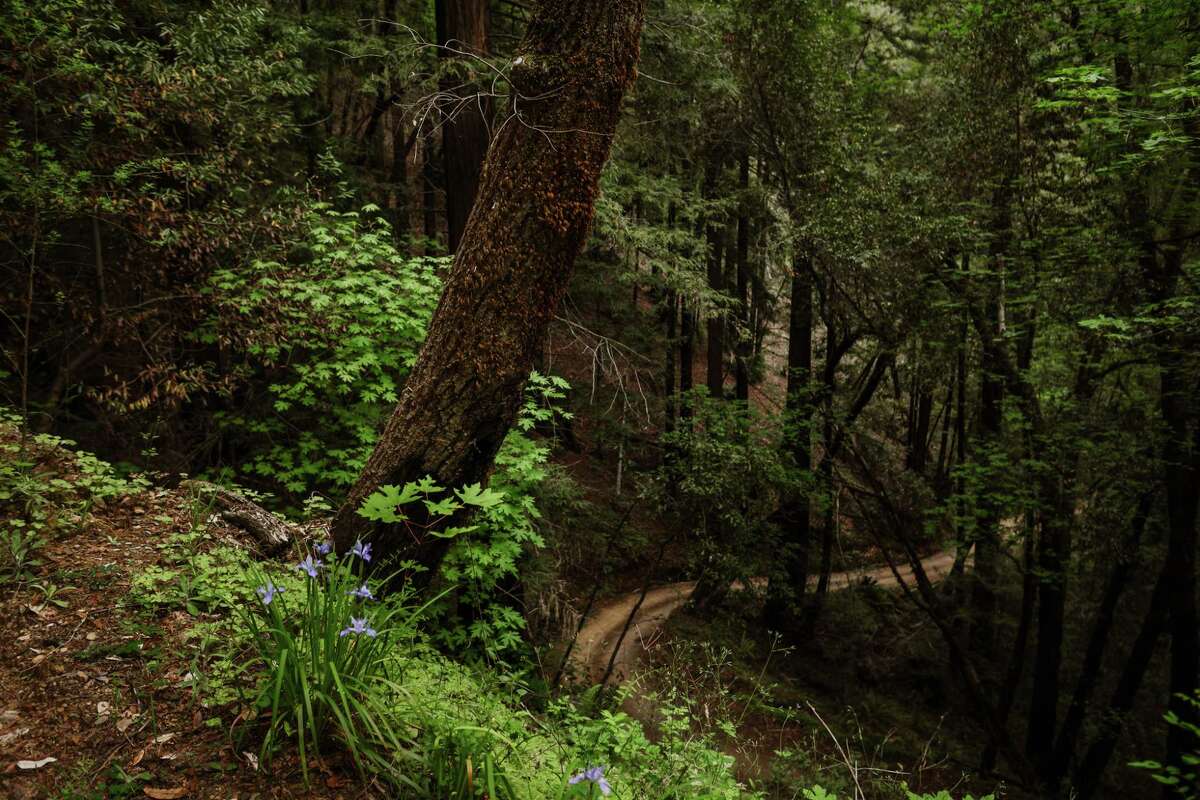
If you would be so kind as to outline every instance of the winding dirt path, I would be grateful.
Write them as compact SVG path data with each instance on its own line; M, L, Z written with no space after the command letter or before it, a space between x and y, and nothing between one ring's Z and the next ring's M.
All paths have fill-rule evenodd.
M639 590L612 599L599 606L581 629L570 660L580 678L596 684L602 679L615 645L641 594ZM643 653L671 614L686 603L696 588L695 581L684 581L653 588L648 591L618 651L610 681L616 683L624 681L637 665ZM833 573L830 578L830 591L842 590L868 577L881 587L897 587L899 582L887 565ZM931 581L937 582L949 574L954 562L954 553L942 551L922 559L921 564ZM913 579L912 565L906 564L896 569L900 576L907 584ZM752 582L757 589L765 586L765 579L756 579ZM816 576L809 581L810 588L815 588ZM737 583L733 585L734 590L741 588Z

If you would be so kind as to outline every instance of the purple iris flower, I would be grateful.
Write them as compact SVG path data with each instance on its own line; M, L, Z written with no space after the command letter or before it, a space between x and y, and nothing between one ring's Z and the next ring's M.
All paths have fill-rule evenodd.
M318 577L318 570L324 565L319 559L315 559L310 554L295 567L297 569L306 573L310 578L314 578Z
M376 600L371 590L367 584L363 583L359 588L351 590L347 593L359 599L372 600Z
M352 616L350 621L351 625L339 632L339 636L344 637L350 634L365 634L370 637L376 637L377 631L369 626L368 621L366 617L358 618Z
M284 591L283 587L276 587L272 582L268 581L265 585L257 587L256 591L261 600L264 605L270 605L276 595Z
M324 541L317 545L315 549L316 549L317 554L324 556L332 552L333 546L332 542Z
M612 792L611 787L605 778L603 772L604 768L599 766L593 766L573 776L569 780L569 785L575 785L584 781L588 781L593 783L599 788L602 795L607 796Z
M356 542L350 554L361 557L364 561L371 562L371 550L372 546L369 542L364 544L361 540Z

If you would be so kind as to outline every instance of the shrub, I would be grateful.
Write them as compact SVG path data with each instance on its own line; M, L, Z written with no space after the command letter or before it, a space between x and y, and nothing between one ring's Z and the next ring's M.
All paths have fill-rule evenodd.
M198 334L203 344L233 344L246 358L236 369L250 384L268 385L267 403L248 403L243 410L218 416L225 432L239 440L246 454L238 468L298 496L316 490L342 492L357 477L375 442L380 421L396 403L400 383L415 359L441 289L435 271L444 259L406 257L397 250L387 223L374 215L378 208L339 212L326 203L309 201L295 225L293 246L247 264L216 271L206 289L217 311Z

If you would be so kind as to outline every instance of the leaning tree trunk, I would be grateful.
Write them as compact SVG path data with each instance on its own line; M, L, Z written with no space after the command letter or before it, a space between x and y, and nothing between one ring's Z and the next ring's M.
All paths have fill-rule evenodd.
M511 65L510 119L494 137L482 174L478 195L425 343L400 398L368 462L333 521L332 532L339 552L348 549L357 538L370 539L382 556L394 555L433 569L449 544L418 526L371 524L357 513L365 499L382 485L401 485L428 475L445 487L455 487L484 480L521 402L523 388L589 231L601 171L608 157L623 95L635 79L645 0L544 0L536 10Z

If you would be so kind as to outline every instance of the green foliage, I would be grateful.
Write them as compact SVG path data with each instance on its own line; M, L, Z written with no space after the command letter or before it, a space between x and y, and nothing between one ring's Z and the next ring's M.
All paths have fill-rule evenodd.
M618 795L661 798L665 800L690 800L695 797L710 800L736 800L747 795L732 775L733 758L717 750L713 736L695 733L694 719L685 708L662 702L657 709L660 716L656 737L651 739L641 724L623 712L604 709L594 716L582 713L573 705L559 700L550 709L551 717L569 732L573 761L584 766L604 764L606 777Z
M811 787L802 789L801 793L804 800L838 800L838 794L825 790L821 785L817 784ZM915 793L905 789L904 800L954 800L953 796L947 790L942 790L934 794L922 793ZM977 800L973 795L968 794L962 796L961 800ZM994 800L994 796L990 794L977 799L979 800Z
M421 752L428 777L430 797L457 799L478 798L500 800L520 800L521 796L514 789L506 774L501 769L495 752L497 748L497 734L487 728L460 726L446 730L430 729L422 742Z
M665 511L678 510L694 537L689 553L695 574L705 573L717 582L760 575L771 566L754 558L771 550L762 543L776 538L771 518L783 497L812 477L798 473L780 446L779 422L758 414L739 403L730 403L709 398L704 388L682 397L692 414L691 422L661 437L671 453L655 476L653 500ZM776 553L767 557L777 565Z
M284 145L296 132L289 101L309 95L315 83L298 56L309 40L309 31L273 16L267 3L226 0L197 4L127 4L104 0L11 1L0 15L0 49L9 54L0 69L0 225L6 232L0 270L0 306L9 318L29 324L29 341L4 340L4 352L32 354L33 362L5 359L21 382L36 382L49 353L60 354L83 342L95 348L115 348L140 342L142 358L108 371L85 392L107 408L126 414L178 406L193 394L216 389L210 375L182 346L197 320L193 282L216 263L272 239L281 215L279 189L299 162ZM80 271L80 252L95 267ZM26 304L26 290L35 292L36 303Z
M1187 800L1194 800L1200 796L1200 726L1182 718L1174 711L1170 711L1163 717L1167 724L1187 734L1192 744L1192 750L1181 755L1182 765L1166 764L1151 760L1132 762L1131 766L1149 771L1154 779L1161 784L1167 786ZM1190 697L1179 694L1179 698L1196 712L1200 712L1200 692Z
M234 345L245 359L239 368L246 378L268 382L270 407L253 405L237 413L224 413L218 418L244 454L238 469L296 496L319 490L340 492L353 482L373 447L381 420L396 403L400 383L414 362L440 290L435 271L444 259L406 257L397 250L387 224L375 215L377 207L342 213L321 202L310 205L295 225L297 238L277 260L257 260L246 266L217 270L208 286L216 311L199 338L207 344Z
M805 800L837 800L837 795L828 792L818 784L810 788L806 788L802 790L802 794Z
M530 435L535 426L571 417L558 407L569 385L563 379L534 372L530 377L516 424L504 441L495 460L496 469L486 490L477 484L447 491L428 477L401 487L385 485L366 499L359 514L374 521L407 526L420 533L454 540L440 567L440 574L454 590L431 611L436 620L434 639L453 652L480 655L493 662L510 661L525 655L525 617L506 596L505 584L517 576L522 554L545 545L536 525L541 516L535 497L547 474L548 445L539 442ZM473 511L465 524L458 524L464 510ZM404 506L416 503L417 513L405 513Z

